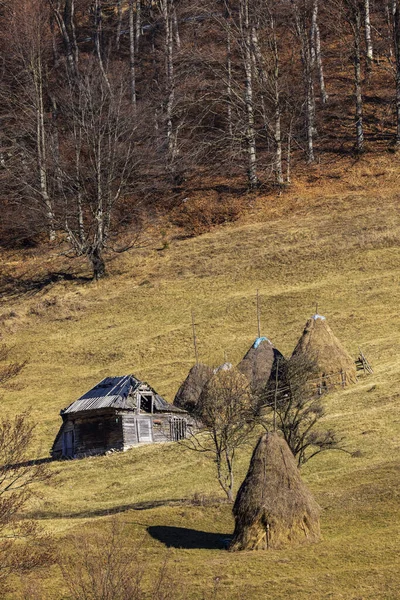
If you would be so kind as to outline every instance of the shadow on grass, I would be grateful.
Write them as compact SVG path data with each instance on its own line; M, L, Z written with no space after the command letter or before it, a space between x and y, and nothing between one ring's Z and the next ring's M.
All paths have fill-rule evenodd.
M75 281L79 283L86 283L92 281L92 277L82 276L69 272L59 271L61 272L50 272L39 277L32 277L25 273L17 277L9 275L5 275L0 278L0 298L8 295L17 297L25 295L31 296L41 291L51 285L60 281Z
M231 540L232 536L228 534L213 533L180 527L166 526L151 526L147 528L148 533L155 539L161 542L168 547L184 549L227 549Z
M116 506L111 508L77 511L78 512L68 511L63 512L47 511L36 511L30 514L28 518L44 519L42 520L53 519L58 519L73 518L73 519L109 516L122 513L131 510L142 511L165 506L181 506L187 503L187 499L166 499L162 500L143 501Z

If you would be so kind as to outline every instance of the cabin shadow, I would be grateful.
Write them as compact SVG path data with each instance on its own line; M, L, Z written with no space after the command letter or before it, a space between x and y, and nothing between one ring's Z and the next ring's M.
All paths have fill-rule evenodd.
M170 526L149 526L147 530L151 537L161 542L169 548L192 549L203 549L226 550L228 547L232 538L231 534L211 533L187 528Z

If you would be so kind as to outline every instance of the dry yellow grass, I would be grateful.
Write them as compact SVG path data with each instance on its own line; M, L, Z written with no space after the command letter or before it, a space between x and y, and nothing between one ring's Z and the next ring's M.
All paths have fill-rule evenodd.
M308 548L269 552L232 554L208 547L169 549L170 568L184 582L188 598L202 598L202 590L211 590L218 576L222 593L248 599L393 600L399 597L399 568L400 368L400 220L398 210L399 159L386 156L337 167L339 180L322 177L310 185L303 179L281 198L259 198L239 223L224 226L195 239L173 240L163 252L152 246L120 257L110 265L111 277L96 284L58 283L33 296L7 299L0 310L5 316L3 327L16 357L30 359L25 370L3 395L3 411L14 412L32 406L43 456L47 453L60 424L58 412L104 376L133 373L148 381L170 401L193 362L189 310L195 309L201 361L217 364L226 358L236 364L256 336L255 290L259 288L262 305L262 330L285 355L291 352L317 300L335 334L354 356L360 345L374 366L374 375L360 381L355 387L327 396L327 422L346 436L349 450L359 450L357 458L334 452L319 456L304 467L302 475L322 508L321 521L323 541ZM202 456L185 452L176 444L133 449L127 453L61 463L57 485L44 490L45 501L29 510L61 540L66 533L91 524L101 527L111 511L119 514L132 541L144 538L149 569L155 567L166 554L165 544L148 533L174 527L220 534L232 534L233 523L229 506L195 506L168 501L190 497L194 494L219 495L212 465ZM44 574L44 597L55 600L63 597L56 567ZM198 534L176 529L174 545L196 542ZM240 457L237 478L238 485L246 472L251 448L247 448ZM43 268L44 256L30 257L27 269ZM19 268L14 256L7 254L8 269ZM212 536L202 536L198 546L212 545ZM139 503L158 501L153 508Z

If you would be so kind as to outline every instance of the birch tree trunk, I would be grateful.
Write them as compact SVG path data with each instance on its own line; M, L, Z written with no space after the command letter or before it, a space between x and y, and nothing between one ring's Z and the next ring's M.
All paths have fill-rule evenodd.
M173 173L174 167L174 162L176 146L176 139L174 139L173 124L173 111L175 96L174 73L174 66L173 43L174 36L173 29L173 0L162 0L161 4L161 8L164 24L164 49L165 67L166 89L167 100L166 107L166 130L167 152L167 170Z
M301 58L303 66L303 76L305 92L305 116L306 138L306 157L309 164L315 161L314 150L315 111L314 82L314 71L315 61L313 58L313 52L315 53L315 49L313 50L312 28L309 36L306 23L307 17L304 7L303 15L300 12L299 7L296 1L292 0L294 11L296 29L300 42L301 54Z
M367 65L370 70L373 59L373 49L371 32L370 11L370 0L364 0L365 24L365 35L366 49Z
M316 64L318 70L318 74L320 86L321 99L324 104L328 101L328 97L325 86L325 82L323 68L321 49L320 33L318 21L318 9L319 7L318 0L313 0L312 18L311 39L311 49L312 59Z
M281 108L279 82L279 56L274 19L271 16L272 45L273 55L273 83L274 105L275 133L275 149L276 154L275 167L276 181L278 185L283 185L282 158L282 146L281 123Z
M248 180L250 189L255 189L258 184L257 169L256 146L253 95L252 62L251 39L251 32L249 18L249 0L242 0L241 4L242 20L242 34L244 49L244 66L246 78L245 85L245 100L247 116L247 129L246 133L248 154Z
M79 52L75 33L74 16L74 0L66 0L64 11L61 10L60 2L49 0L52 10L63 40L69 73L74 77L77 77L78 71Z
M134 106L136 106L136 55L135 51L136 33L134 21L134 0L129 0L128 16L129 26L129 55L130 77L130 81L131 101Z
M361 13L358 3L354 9L353 33L354 41L354 74L355 96L356 109L355 112L356 136L356 149L358 153L363 152L364 148L363 116L363 105L361 79Z
M38 52L37 57L32 59L31 66L36 98L36 142L38 166L40 193L45 206L48 233L50 241L54 241L56 237L55 226L55 217L48 189L47 156L47 144L44 120L43 83L43 70L40 52Z

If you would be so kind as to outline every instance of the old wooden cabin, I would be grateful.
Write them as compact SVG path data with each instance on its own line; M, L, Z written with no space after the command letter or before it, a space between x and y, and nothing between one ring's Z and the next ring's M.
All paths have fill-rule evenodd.
M170 404L158 394L148 384L137 379L132 374L120 377L107 377L66 408L60 412L63 422L52 447L51 454L53 458L71 458L104 453L113 450L125 450L138 444L171 441L177 441L186 437L194 424L187 412Z

